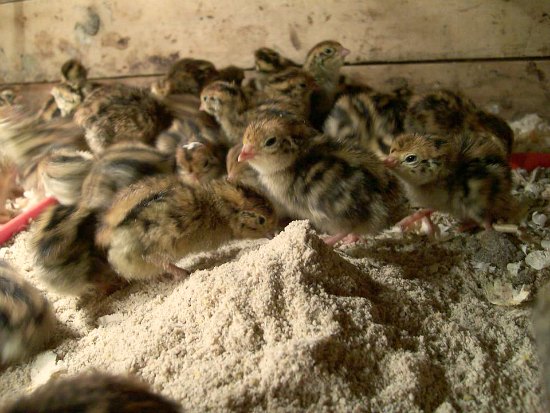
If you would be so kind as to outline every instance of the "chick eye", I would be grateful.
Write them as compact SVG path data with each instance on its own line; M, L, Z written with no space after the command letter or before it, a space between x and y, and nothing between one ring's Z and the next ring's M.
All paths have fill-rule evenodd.
M405 162L410 163L412 163L416 161L418 156L410 154L412 155L407 155L405 159Z
M326 55L330 55L334 53L334 49L330 48L326 48L324 51L324 52Z
M207 101L207 97L205 95L203 98L203 101L207 102L205 101Z
M273 146L276 142L277 138L275 137L271 137L267 139L264 144L266 147Z
M209 166L209 161L208 159L204 161L203 166L205 168Z
M265 217L260 215L258 218L258 224L260 225L264 225L266 221Z
M306 88L306 84L304 83L300 83L299 86L301 89L305 89Z

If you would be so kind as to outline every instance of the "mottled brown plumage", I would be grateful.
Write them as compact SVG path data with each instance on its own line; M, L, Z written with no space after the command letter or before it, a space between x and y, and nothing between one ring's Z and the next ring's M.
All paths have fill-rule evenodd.
M177 277L187 275L187 271L173 264L189 253L214 248L232 239L239 238L257 238L266 236L274 228L275 218L271 205L261 196L251 189L221 180L212 182L205 186L192 187L181 182L175 177L156 177L142 180L119 193L111 206L104 215L97 237L97 242L105 249L110 263L121 276L129 280L155 278L164 273L169 273Z
M74 116L75 122L86 130L86 140L91 150L96 154L100 154L109 146L115 143L125 141L141 142L147 144L152 144L160 132L168 128L172 124L173 116L168 107L152 96L147 90L119 84L100 87L90 94L78 108Z
M23 396L6 406L0 409L0 413L66 413L70 412L87 413L181 413L181 408L177 403L151 391L147 385L129 377L119 376L96 372L89 372L70 377L52 379L28 395Z
M35 353L45 345L53 333L56 321L49 303L38 290L26 281L22 277L14 268L4 261L0 259L0 367L20 360Z
M492 223L498 219L510 219L518 212L517 203L511 194L511 173L506 158L506 153L495 137L490 134L475 134L470 133L448 136L409 134L404 134L397 137L392 144L390 154L385 163L400 180L412 205L428 209L449 213L466 225L474 224L490 228Z
M373 154L359 147L343 145L316 132L305 121L289 117L265 116L253 121L246 130L239 160L248 162L258 172L260 180L267 190L279 203L285 207L292 217L308 219L320 230L335 236L329 240L332 244L350 234L374 234L391 225L400 218L401 196L398 183L384 168L382 163Z

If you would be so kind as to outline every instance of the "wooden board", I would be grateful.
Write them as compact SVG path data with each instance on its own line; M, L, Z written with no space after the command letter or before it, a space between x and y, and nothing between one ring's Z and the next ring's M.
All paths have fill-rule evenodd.
M462 91L479 105L490 110L496 110L508 120L529 113L536 113L550 120L550 62L545 62L498 62L407 64L379 65L368 66L364 65L350 66L344 68L344 73L357 80L383 91L387 91L406 83L419 93L442 87ZM12 88L23 95L25 103L37 110L46 99L52 84L19 85ZM122 79L110 80L103 79L102 82L123 81L127 83L145 87L151 84L155 77L134 77Z
M550 0L424 0L420 1L400 0L290 0L273 2L268 0L236 0L229 2L214 0L190 1L168 0L120 0L116 1L82 0L35 0L0 4L0 83L9 83L57 80L62 62L71 57L79 57L91 68L90 75L96 77L157 74L164 72L170 63L181 57L190 56L210 59L219 67L230 63L252 68L252 51L261 46L273 46L292 59L302 62L308 49L319 41L329 38L337 39L352 51L348 59L351 63L411 61L550 56Z

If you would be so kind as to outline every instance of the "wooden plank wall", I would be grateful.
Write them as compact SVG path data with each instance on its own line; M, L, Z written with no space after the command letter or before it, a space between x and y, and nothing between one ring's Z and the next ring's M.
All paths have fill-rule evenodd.
M150 76L160 75L176 59L190 55L211 60L218 66L234 64L249 68L253 65L252 51L261 46L270 46L298 62L302 62L308 49L318 41L330 38L338 40L352 51L346 71L376 87L387 88L403 79L420 90L441 87L460 88L482 105L499 106L507 116L536 111L550 118L550 0L323 0L201 0L197 1L171 0L46 0L10 1L0 0L0 84L25 85L58 80L60 65L70 57L79 57L90 69L90 76L95 79L128 78L148 82ZM46 87L33 86L36 91Z

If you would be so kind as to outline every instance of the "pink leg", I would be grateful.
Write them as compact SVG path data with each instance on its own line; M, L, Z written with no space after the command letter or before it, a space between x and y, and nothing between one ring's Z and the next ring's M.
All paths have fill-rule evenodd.
M189 276L189 272L186 270L175 265L171 263L168 263L163 266L167 272L167 273L171 275L173 279L177 280L182 279L188 276Z
M403 232L408 229L416 222L425 218L429 220L431 229L433 229L433 224L431 221L430 216L434 211L430 209L422 209L403 219L396 224L398 225Z
M349 234L344 233L340 233L335 235L322 238L324 242L328 245L333 246L338 242L347 236Z
M437 231L436 227L432 221L429 215L422 217L422 222L426 224L428 229L427 232L427 236L432 239L434 238Z
M356 242L360 240L361 238L360 236L354 233L351 233L342 239L344 240L342 240L344 244L351 244Z

